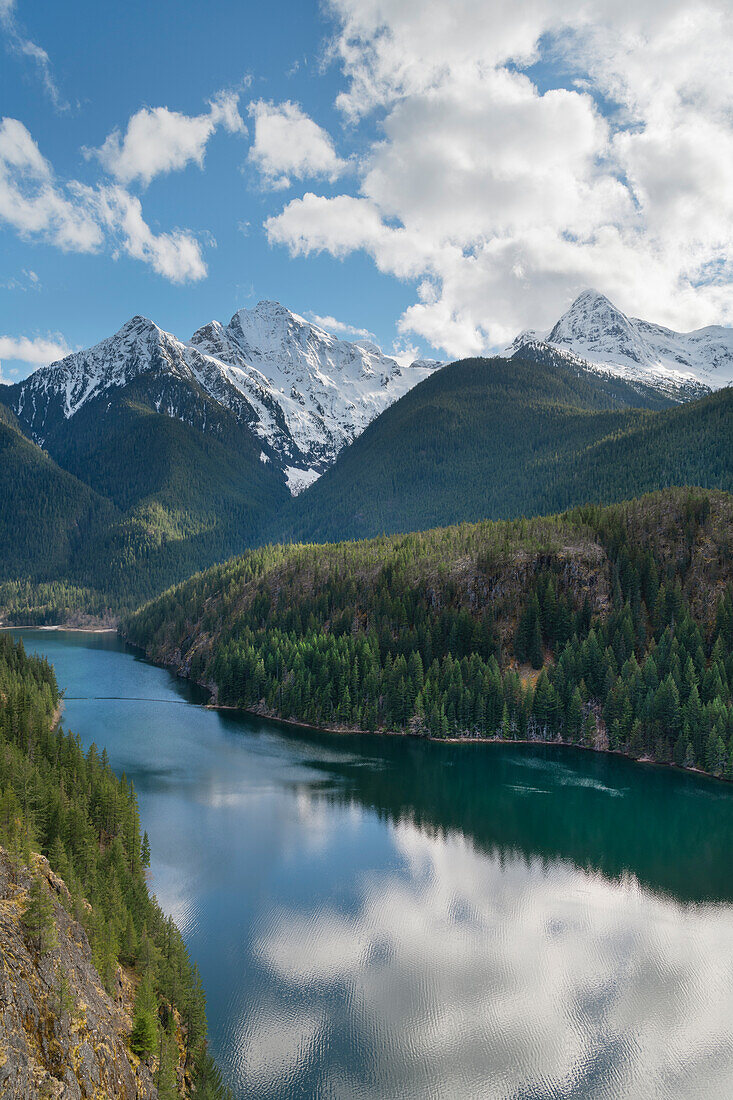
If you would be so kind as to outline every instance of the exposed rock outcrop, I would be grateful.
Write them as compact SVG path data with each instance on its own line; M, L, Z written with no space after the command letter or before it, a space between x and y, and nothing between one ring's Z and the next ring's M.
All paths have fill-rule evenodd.
M70 899L65 884L50 868L44 857L33 856L33 869L14 869L7 853L0 848L0 1097L4 1100L107 1100L157 1100L158 1095L149 1069L130 1052L127 1041L131 1025L131 984L120 970L114 999L105 992L93 963L91 949L83 926L72 918L61 903ZM49 892L53 908L50 933L41 947L23 924L34 874L40 878L43 890Z

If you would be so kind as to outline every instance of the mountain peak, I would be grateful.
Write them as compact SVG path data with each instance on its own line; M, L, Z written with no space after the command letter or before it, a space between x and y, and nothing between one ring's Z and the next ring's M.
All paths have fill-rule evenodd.
M244 328L245 321L250 324L255 321L267 321L273 323L288 323L292 321L311 327L308 321L296 314L281 303L275 300L264 299L257 302L255 306L249 308L243 307L236 311L231 320L230 325L238 319Z
M609 299L603 294L593 288L587 288L576 297L569 308L566 312L572 312L577 310L598 307L600 306L605 307L615 308Z
M125 322L114 335L30 376L19 388L14 410L24 418L37 441L46 437L53 419L71 419L86 403L144 377L145 392L156 411L183 418L180 394L184 389L224 407L255 434L265 460L280 467L292 491L313 481L376 415L435 370L436 363L415 363L407 370L369 341L351 342L340 339L289 310L279 301L264 299L252 307L238 310L227 325L212 321L197 330L186 345L139 313Z
M277 300L267 299L259 300L253 308L247 311L264 315L276 314L291 315L295 315L290 310Z
M658 388L679 401L733 382L733 330L717 327L682 333L627 316L598 290L589 289L580 293L548 333L525 332L506 349L509 354L531 342L571 354L579 363Z
M225 327L214 321L200 328L191 338L192 347L228 366L227 380L257 404L262 436L280 454L288 457L289 483L293 487L325 469L344 445L352 441L381 411L436 368L421 363L405 373L396 361L367 340L350 341L339 338L288 309L279 302L265 299L252 307L239 309Z
M594 290L587 290L577 297L570 307L562 316L553 328L547 338L549 342L569 346L579 339L592 346L596 341L606 339L610 333L618 340L624 343L625 353L631 356L635 361L639 361L640 349L635 346L638 341L628 318L605 296Z
M171 334L165 332L156 325L153 321L146 317L138 314L133 316L120 327L111 339L122 339L132 336L138 336L144 334L160 334L175 339Z

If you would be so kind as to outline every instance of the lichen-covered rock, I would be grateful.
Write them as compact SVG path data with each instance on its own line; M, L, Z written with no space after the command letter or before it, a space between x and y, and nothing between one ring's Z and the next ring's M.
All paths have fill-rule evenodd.
M6 852L0 848L0 1099L7 1100L158 1100L149 1068L139 1062L126 1045L130 1029L130 985L120 976L116 1001L107 995L92 961L92 954L84 928L66 912L59 900L69 896L63 881L52 873L46 860L35 855L33 871L44 879L53 903L54 942L47 951L38 952L22 923L33 875L25 868L14 874Z

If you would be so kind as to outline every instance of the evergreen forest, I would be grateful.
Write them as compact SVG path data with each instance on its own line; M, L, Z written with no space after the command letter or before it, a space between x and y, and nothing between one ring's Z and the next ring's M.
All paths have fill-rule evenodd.
M701 490L670 490L615 506L586 505L555 517L474 524L342 544L275 546L256 550L174 588L124 621L123 633L151 657L212 688L219 703L325 728L411 733L418 736L567 742L700 769L733 780L733 496Z
M229 1095L206 1047L205 997L195 964L191 962L178 929L149 893L145 875L151 856L146 832L142 834L133 784L111 772L104 749L101 754L94 745L85 753L76 737L56 724L61 697L52 667L43 659L26 655L21 641L15 642L9 634L0 634L0 841L16 866L30 864L33 851L41 852L69 889L71 914L84 926L91 945L94 964L107 993L113 991L118 966L124 966L137 988L130 1045L136 1056L158 1058L158 1089L161 1100L181 1094L174 1071L183 1057L185 1093L196 1100L224 1100ZM35 881L25 918L40 951L50 930L47 890Z

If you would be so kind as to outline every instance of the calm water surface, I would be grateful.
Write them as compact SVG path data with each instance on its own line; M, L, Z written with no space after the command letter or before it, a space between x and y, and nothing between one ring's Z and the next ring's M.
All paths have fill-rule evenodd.
M134 780L153 852L152 887L181 928L207 988L212 1048L238 1098L515 1098L519 1100L562 1098L733 1098L733 791L720 783L579 751L513 746L426 744L409 739L324 735L207 711L192 688L138 659L111 635L20 631L29 650L48 654L66 691L64 722L87 744L106 745L113 767Z

